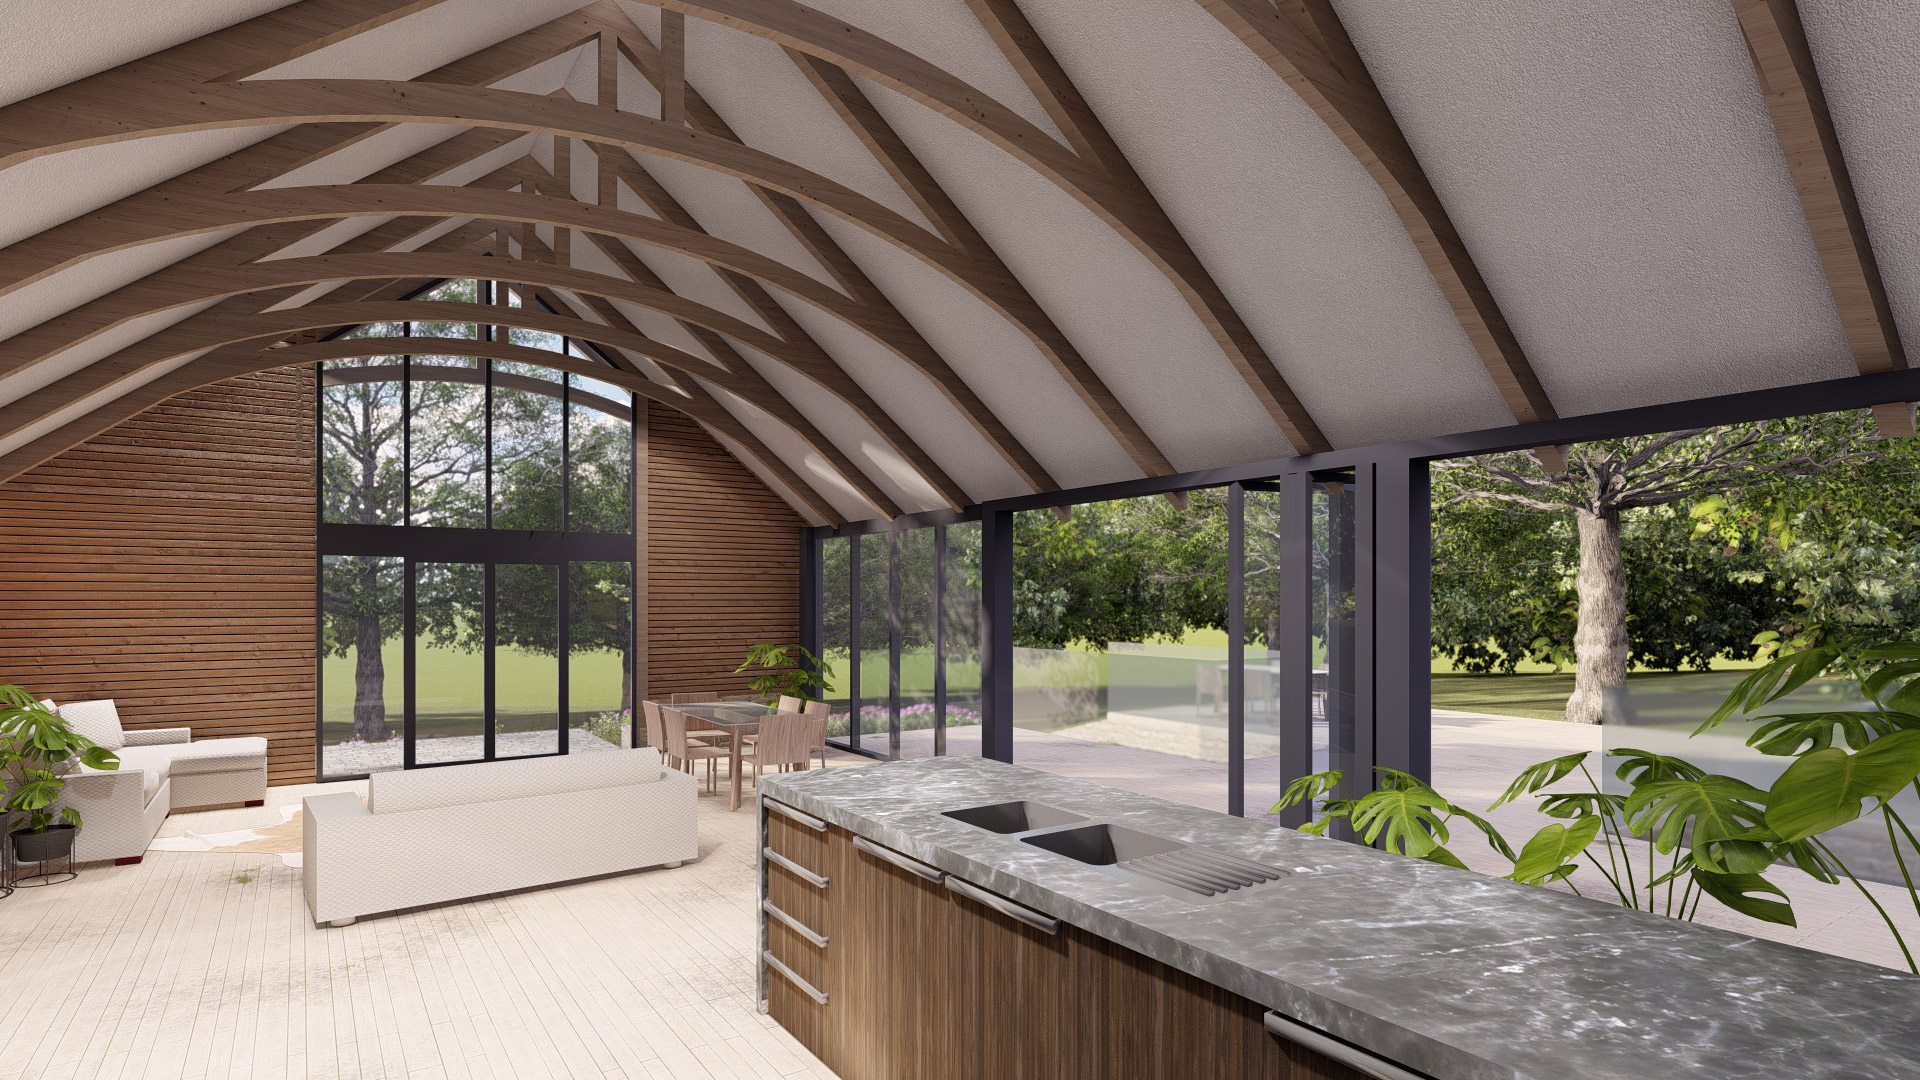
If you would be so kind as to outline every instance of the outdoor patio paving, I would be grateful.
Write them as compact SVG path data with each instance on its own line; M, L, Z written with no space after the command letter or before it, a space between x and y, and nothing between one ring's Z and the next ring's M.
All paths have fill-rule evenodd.
M380 742L347 742L324 747L324 775L337 776L397 770L403 767L401 738L397 737ZM417 761L426 764L483 760L484 740L481 735L420 739L417 750ZM540 731L500 733L496 738L496 759L556 753L557 739L554 730ZM614 745L583 729L573 729L569 736L569 752L589 752L618 749Z

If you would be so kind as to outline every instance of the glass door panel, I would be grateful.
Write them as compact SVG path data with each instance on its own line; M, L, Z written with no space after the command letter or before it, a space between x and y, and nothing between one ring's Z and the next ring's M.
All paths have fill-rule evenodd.
M494 700L495 757L504 758L559 753L560 695L558 565L499 564L494 567Z
M321 777L393 770L402 768L403 688L402 632L403 598L402 559L365 556L327 556L322 560L321 691Z
M569 565L567 700L569 719L569 753L616 749L632 744L634 704L630 662L632 597L632 565L621 562L575 562Z
M486 751L485 566L479 563L418 562L414 564L414 617L409 640L413 707L411 712L412 760L414 764L483 760Z
M1361 759L1356 722L1355 669L1355 487L1350 475L1314 478L1312 531L1313 569L1312 591L1314 771L1339 770L1346 776L1346 794L1355 798L1373 787Z

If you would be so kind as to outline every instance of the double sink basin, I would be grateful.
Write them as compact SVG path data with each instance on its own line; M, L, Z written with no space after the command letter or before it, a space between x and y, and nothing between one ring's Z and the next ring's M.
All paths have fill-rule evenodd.
M992 832L1017 837L1023 843L1079 862L1113 876L1176 894L1213 900L1234 898L1285 877L1285 871L1208 849L1108 823L1076 824L1089 821L1085 816L1033 801L1013 801L946 811L943 816Z

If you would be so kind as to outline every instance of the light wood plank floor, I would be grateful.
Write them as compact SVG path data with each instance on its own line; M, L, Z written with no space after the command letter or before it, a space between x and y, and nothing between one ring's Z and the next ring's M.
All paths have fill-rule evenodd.
M412 1080L833 1077L804 1047L754 1008L755 846L751 803L729 814L723 781L719 796L700 796L700 860L674 870L652 870L362 920L347 929L315 929L304 906L300 872L271 855L155 852L137 866L89 866L70 884L21 891L0 903L0 1080L175 1078L383 1078ZM211 833L278 823L278 809L318 790L360 789L363 784L270 788L268 807L176 814L162 834Z

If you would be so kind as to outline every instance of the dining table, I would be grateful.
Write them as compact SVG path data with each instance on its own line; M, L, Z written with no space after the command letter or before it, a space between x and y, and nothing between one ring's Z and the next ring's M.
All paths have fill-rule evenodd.
M674 704L670 706L688 717L687 731L719 730L730 735L730 754L731 810L738 810L742 800L742 750L745 736L757 733L762 719L777 710L777 706L748 701L712 701Z

